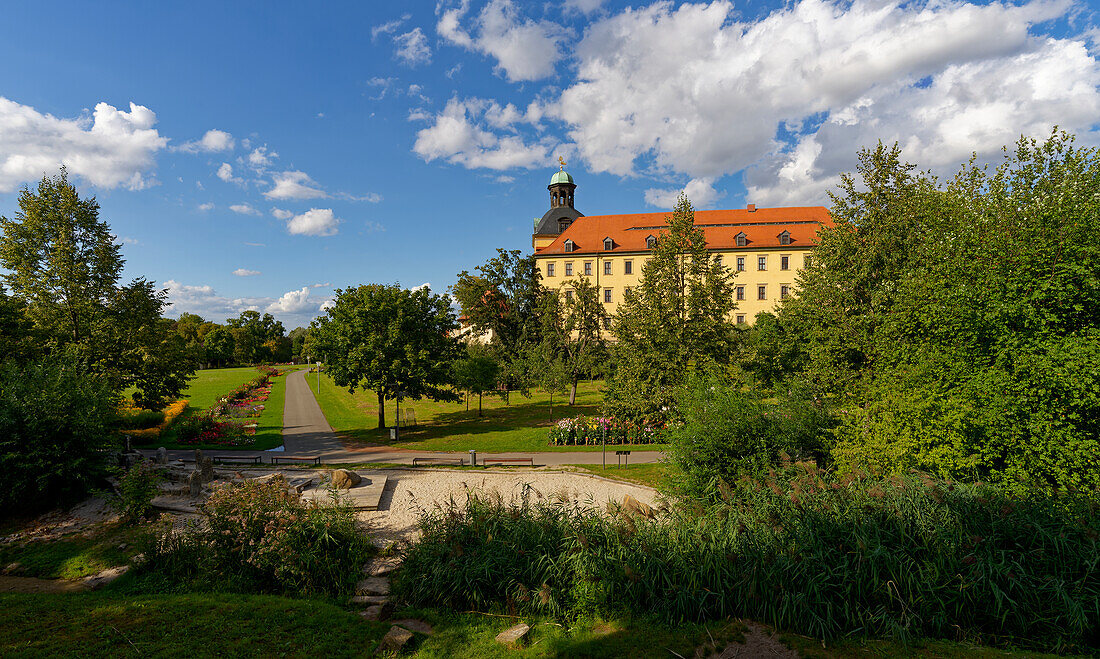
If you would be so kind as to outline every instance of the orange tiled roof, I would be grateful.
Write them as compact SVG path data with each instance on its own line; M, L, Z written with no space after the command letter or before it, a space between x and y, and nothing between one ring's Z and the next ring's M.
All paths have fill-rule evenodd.
M819 227L833 225L833 220L824 206L808 207L760 208L753 211L746 209L695 211L695 224L704 231L708 247L712 249L736 249L753 250L781 247L779 235L785 230L791 233L790 248L804 248L814 245ZM657 237L667 229L668 212L580 217L550 244L536 251L536 255L585 254L647 251L646 238L650 235ZM736 247L736 236L742 232L746 233L746 247ZM575 251L566 253L564 245L566 240L573 240ZM611 250L604 250L604 240L608 236L614 241Z

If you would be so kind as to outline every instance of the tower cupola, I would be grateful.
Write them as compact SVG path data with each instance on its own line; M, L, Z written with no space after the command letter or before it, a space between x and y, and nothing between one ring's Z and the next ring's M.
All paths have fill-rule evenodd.
M534 233L532 239L532 245L537 250L548 245L564 232L579 218L584 215L576 210L574 204L574 192L577 187L572 176L565 169L566 164L563 158L558 157L559 171L554 173L547 188L550 194L550 209L546 211L542 217L536 220Z
M564 159L560 155L558 159L559 165L559 171L552 176L548 189L550 193L551 209L562 208L575 208L574 203L574 192L576 188L573 178L568 172L564 171L565 163Z

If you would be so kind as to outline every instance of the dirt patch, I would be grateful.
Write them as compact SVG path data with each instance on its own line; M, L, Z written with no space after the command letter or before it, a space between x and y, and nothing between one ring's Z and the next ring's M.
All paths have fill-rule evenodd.
M93 531L92 527L102 522L118 519L117 513L107 505L106 501L100 497L92 497L67 510L56 510L43 514L16 531L0 539L0 544L7 544L29 542L52 541L73 533Z
M734 642L729 644L720 652L709 655L708 659L747 659L764 658L797 659L799 654L781 642L762 626L754 623L746 623L746 628L743 634L745 642Z
M30 577L4 576L0 574L0 593L70 593L88 590L88 585L82 581L74 581L59 579L42 579Z

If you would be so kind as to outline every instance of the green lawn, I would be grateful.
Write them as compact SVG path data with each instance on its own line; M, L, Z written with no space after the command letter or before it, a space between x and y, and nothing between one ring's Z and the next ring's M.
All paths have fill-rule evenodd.
M513 393L509 404L497 397L484 396L482 403L483 417L478 417L476 396L469 401L470 411L464 403L435 402L428 400L403 401L401 406L413 408L419 425L401 429L401 442L390 442L388 431L379 432L377 421L377 398L372 392L357 391L354 395L335 385L326 374L321 374L319 403L331 427L348 440L391 445L397 448L438 451L521 452L544 451L599 451L600 446L550 446L547 442L550 419L549 394L540 390L533 391L530 399ZM554 396L554 419L597 414L602 400L602 382L586 382L579 385L576 406L563 405L566 399ZM386 423L392 425L395 418L395 401L386 401ZM614 447L634 450L660 450L662 445L628 445ZM317 373L307 374L307 383L317 395Z
M638 464L620 467L613 461L605 468L599 465L567 465L575 470L617 480L638 484L654 488L661 488L666 477L678 469L672 465L665 462Z
M74 533L52 542L32 542L17 544L0 545L0 566L18 562L21 566L18 575L50 579L79 579L99 572L108 568L127 563L131 555L138 551L136 545L143 531L136 527L113 524L98 526L87 532Z
M181 393L181 398L189 400L189 408L203 410L213 405L217 398L225 394L261 374L255 367L237 367L235 368L209 369L198 370L186 389ZM128 399L136 389L132 387L123 392L123 396Z

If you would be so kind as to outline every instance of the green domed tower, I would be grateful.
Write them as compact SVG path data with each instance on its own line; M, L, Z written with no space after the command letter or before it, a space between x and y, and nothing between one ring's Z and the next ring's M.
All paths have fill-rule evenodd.
M550 208L536 223L536 227L533 237L533 246L537 249L551 242L574 222L584 215L575 209L574 202L574 192L577 187L572 176L564 170L565 164L564 160L559 156L559 171L554 173L548 186L551 204Z

